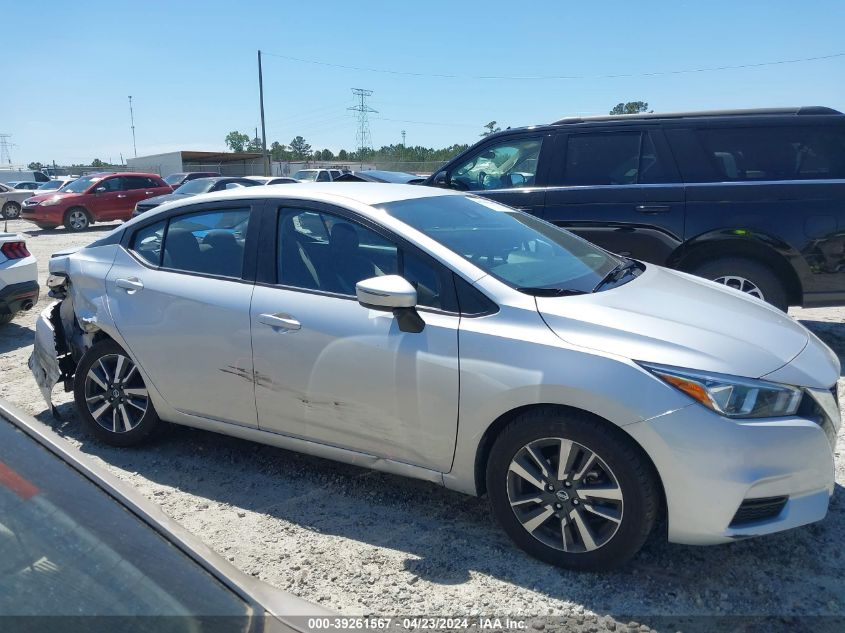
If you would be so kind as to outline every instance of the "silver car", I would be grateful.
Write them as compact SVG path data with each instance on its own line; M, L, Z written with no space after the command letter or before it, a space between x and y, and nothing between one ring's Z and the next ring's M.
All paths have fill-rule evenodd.
M391 184L337 183L237 189L168 204L127 223L80 251L52 256L48 285L60 302L42 313L30 366L47 399L57 381L73 392L81 420L96 437L123 447L144 442L164 420L426 480L472 495L488 494L497 521L521 548L542 560L573 569L600 570L620 565L639 550L661 513L667 513L669 541L710 545L780 531L824 519L834 484L833 446L840 424L836 388L840 362L822 342L788 316L752 297L700 278L616 256L536 218L482 198L437 189Z

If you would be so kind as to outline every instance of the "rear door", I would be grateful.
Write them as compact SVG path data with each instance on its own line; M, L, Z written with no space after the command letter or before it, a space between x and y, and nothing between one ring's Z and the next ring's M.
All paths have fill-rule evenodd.
M97 221L111 220L117 217L126 196L125 185L123 177L117 176L103 179L95 184L90 194L86 196L85 205Z
M156 222L147 221L127 233L106 280L109 306L118 330L146 375L169 405L183 413L251 427L257 426L254 396L249 310L254 284L252 245L255 229L253 206L248 200L193 205Z
M148 177L140 176L128 176L123 179L126 181L126 197L122 202L119 219L129 219L137 203L147 198L160 194L166 191Z
M685 214L684 189L662 132L658 126L629 127L609 126L604 127L590 126L563 131L555 136L543 218L563 227L612 252L653 263L664 264L671 253L683 242Z
M458 190L472 192L530 213L538 215L542 213L545 198L543 188L547 174L547 154L552 137L547 133L528 133L495 138L477 148L455 164L446 175L448 186Z

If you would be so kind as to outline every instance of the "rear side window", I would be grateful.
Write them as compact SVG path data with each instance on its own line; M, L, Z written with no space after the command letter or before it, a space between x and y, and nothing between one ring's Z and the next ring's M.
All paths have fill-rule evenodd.
M133 237L132 246L133 252L150 264L178 271L236 278L240 278L243 272L244 248L250 213L249 208L238 208L194 213L175 217L140 229Z
M129 176L124 178L126 185L126 189L143 189L156 188L160 186L157 182L148 177L134 176Z
M708 159L720 180L729 181L778 180L845 178L845 128L814 126L786 126L782 127L720 128L699 130L698 134Z
M564 181L566 185L622 185L666 182L667 172L659 157L650 134L646 132L602 132L570 135L567 142Z

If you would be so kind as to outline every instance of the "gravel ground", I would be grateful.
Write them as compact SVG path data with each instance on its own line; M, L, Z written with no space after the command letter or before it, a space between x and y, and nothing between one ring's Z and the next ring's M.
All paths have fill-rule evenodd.
M629 629L629 621L660 630L675 624L659 616L742 615L773 615L785 618L818 615L845 616L845 465L842 434L837 447L837 485L828 516L822 523L766 538L701 549L669 544L655 533L639 556L623 570L608 574L579 574L557 569L524 556L492 521L485 502L428 484L187 428L176 428L152 445L126 451L108 447L85 435L73 413L70 395L55 391L63 421L55 421L47 410L26 364L32 346L35 316L49 303L44 295L36 308L0 329L0 396L33 414L151 500L239 568L275 586L347 614L384 614L566 616L570 629ZM41 282L45 282L49 255L56 250L93 241L111 226L96 226L82 234L38 229L24 221L9 221L9 230L25 232L30 250L38 257ZM845 356L845 307L789 312Z

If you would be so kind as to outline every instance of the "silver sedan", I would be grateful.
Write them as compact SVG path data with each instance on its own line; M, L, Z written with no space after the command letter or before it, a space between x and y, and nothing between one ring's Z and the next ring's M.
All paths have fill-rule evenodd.
M833 446L840 424L836 390L839 361L823 343L788 316L758 300L718 284L612 254L536 218L482 198L435 189L392 184L338 183L238 189L166 204L127 223L80 251L52 256L48 286L61 301L40 316L31 367L48 400L57 381L72 389L81 419L93 435L120 447L143 443L164 420L426 480L473 495L488 494L497 521L521 548L544 561L575 569L604 570L625 562L639 550L662 512L668 514L668 539L685 544L714 544L793 528L825 518L834 483Z

